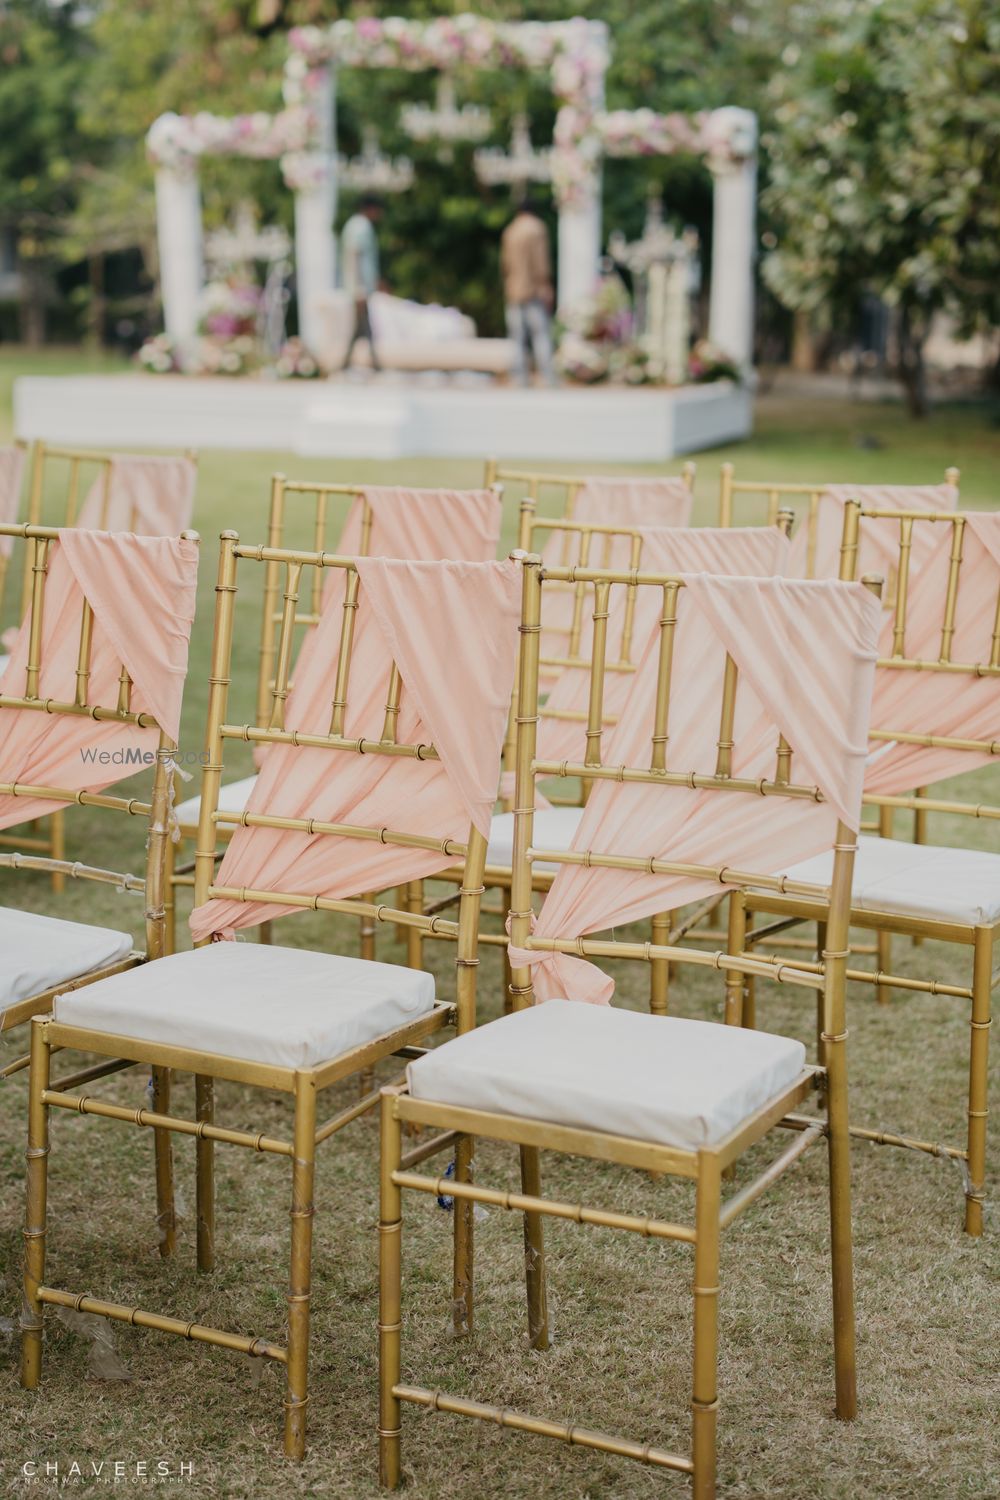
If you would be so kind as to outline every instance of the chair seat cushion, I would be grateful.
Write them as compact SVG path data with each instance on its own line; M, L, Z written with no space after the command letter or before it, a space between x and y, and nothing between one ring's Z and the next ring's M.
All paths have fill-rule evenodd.
M54 1012L58 1021L147 1041L171 1044L292 1069L311 1068L408 1023L433 1007L436 987L432 975L404 967L305 950L241 942L217 942L203 948L165 957L77 992L56 998Z
M494 1021L430 1051L407 1068L410 1092L416 1098L589 1129L689 1150L716 1144L797 1079L806 1063L803 1044L777 1035L710 1023L554 999Z
M909 843L886 838L861 837L858 842L851 902L856 909L990 926L1000 918L1000 854ZM786 874L796 879L828 885L832 877L833 854L828 851L790 868Z
M583 814L583 809L578 807L554 807L535 811L532 839L535 848L563 851L569 849ZM513 861L514 813L501 813L492 817L487 858L487 863L492 866L510 867ZM553 863L541 861L534 864L533 869L554 872L561 867Z
M0 1012L14 1004L125 958L133 950L133 938L126 933L7 907L0 907Z
M241 812L245 809L252 791L256 783L256 776L252 775L238 781L221 785L217 810L234 813ZM195 827L199 821L201 798L197 795L176 806L175 813L178 821L183 828Z

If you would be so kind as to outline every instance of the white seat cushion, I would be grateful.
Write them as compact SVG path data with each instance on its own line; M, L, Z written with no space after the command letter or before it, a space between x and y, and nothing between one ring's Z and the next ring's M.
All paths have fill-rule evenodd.
M535 811L533 827L533 847L563 851L570 848L583 814L583 809L578 807L554 807ZM514 813L501 813L492 817L487 858L487 864L510 868L513 858L514 828ZM539 862L533 865L534 870L555 871L561 867L551 862Z
M806 1049L796 1040L734 1027L554 999L494 1021L428 1052L407 1068L410 1092L416 1098L590 1129L690 1150L717 1143L802 1074Z
M221 942L156 960L79 992L57 997L53 1011L59 1021L152 1042L172 1044L293 1069L313 1067L408 1023L433 1007L436 989L432 975L404 967L304 950L251 943Z
M859 838L852 890L852 905L858 909L972 924L991 925L1000 919L1000 854L909 843L875 837ZM788 877L828 886L832 876L833 854L827 851L787 870Z
M126 933L0 906L0 1012L19 1001L41 994L58 984L75 979L125 958L133 949L133 938Z
M252 775L239 781L221 785L217 810L234 813L241 812L245 809L252 791L256 783L256 776ZM200 794L176 806L175 814L182 827L193 827L197 825L200 814Z

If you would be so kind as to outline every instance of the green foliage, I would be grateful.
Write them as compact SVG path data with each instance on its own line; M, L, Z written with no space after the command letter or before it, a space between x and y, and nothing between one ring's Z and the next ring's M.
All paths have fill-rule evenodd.
M1000 321L1000 285L994 269L1000 230L1000 14L992 0L843 0L836 4L803 4L794 9L804 41L789 41L767 97L774 121L764 140L770 179L762 205L781 224L777 247L764 264L765 279L787 306L809 310L825 304L834 314L855 308L860 289L868 289L898 306L909 335L919 339L931 312L946 307L966 332Z

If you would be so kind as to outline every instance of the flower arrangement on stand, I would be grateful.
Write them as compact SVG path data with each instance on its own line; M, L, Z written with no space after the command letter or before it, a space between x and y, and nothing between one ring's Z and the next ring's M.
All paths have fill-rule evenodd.
M602 277L592 296L564 314L560 326L560 339L556 358L557 368L565 378L576 383L591 384L607 381L618 384L642 385L651 379L646 353L635 337L635 325L631 299L620 277L614 273Z
M292 337L284 343L272 368L274 376L279 379L314 379L320 377L322 373L318 362L300 338Z
M156 374L176 373L182 371L183 367L180 350L174 340L165 333L160 333L146 339L136 354L137 361L145 371Z
M720 347L702 338L695 343L690 353L688 367L690 380L696 383L706 383L726 379L738 382L743 378L739 367Z

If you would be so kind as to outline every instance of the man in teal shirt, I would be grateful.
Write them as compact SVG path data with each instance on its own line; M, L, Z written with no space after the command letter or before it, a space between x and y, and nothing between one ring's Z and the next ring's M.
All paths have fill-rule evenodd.
M373 369L380 370L372 331L369 300L379 285L379 257L376 226L382 215L382 204L376 197L366 196L360 200L357 210L345 223L341 236L341 261L343 286L353 300L354 326L344 361L344 369L349 366L355 344L364 338L369 343Z

